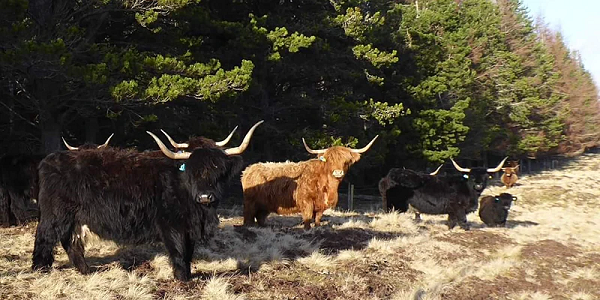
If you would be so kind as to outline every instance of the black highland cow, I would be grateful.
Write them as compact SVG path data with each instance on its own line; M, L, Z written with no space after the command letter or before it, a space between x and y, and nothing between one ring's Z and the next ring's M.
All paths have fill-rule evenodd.
M441 176L422 174L411 170L392 168L380 182L380 193L386 200L386 207L392 207L402 212L406 212L410 203L418 212L428 214L448 214L448 226L451 230L458 223L461 228L468 230L469 226L466 218L467 214L477 210L477 201L481 193L487 185L487 179L492 173L500 171L504 160L495 169L478 168L466 169L459 166L453 161L454 166L464 174Z
M47 155L43 154L16 154L3 156L0 160L0 226L5 226L23 224L38 217L37 192L38 173L37 169L39 162ZM66 148L71 150L96 149L102 149L107 147L112 135L101 145L87 143L78 147L69 146L63 138Z
M479 215L481 220L488 226L494 227L497 226L505 226L509 211L513 201L517 201L517 197L512 195L508 193L501 193L500 195L492 196L485 196L481 198L480 203Z
M252 128L242 144L238 147L223 150L215 148L198 148L191 152L173 153L153 134L148 132L155 140L165 156L161 157L127 150L108 149L99 151L62 152L51 154L42 161L39 166L40 186L39 196L40 216L33 255L33 269L49 269L53 262L53 248L59 240L74 266L82 273L87 274L90 270L84 259L84 247L80 232L83 225L102 238L125 244L138 244L161 240L166 247L177 280L189 280L191 276L191 263L195 243L204 241L212 235L219 222L215 208L222 196L224 187L228 180L241 172L242 158L238 155L246 149L251 134L262 121Z
M161 129L161 131L167 138L173 147L177 150L181 150L201 148L209 148L207 147L216 148L221 148L225 146L231 139L238 126L236 126L227 137L223 140L218 142L208 138L204 137L191 137L187 143L178 143L173 140L165 131Z

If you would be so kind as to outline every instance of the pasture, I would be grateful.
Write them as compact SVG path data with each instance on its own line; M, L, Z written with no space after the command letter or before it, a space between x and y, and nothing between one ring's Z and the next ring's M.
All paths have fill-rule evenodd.
M268 228L242 228L241 206L219 209L221 224L216 236L206 245L197 246L192 267L194 279L189 282L175 281L165 250L160 244L134 247L118 247L112 243L89 238L86 254L87 262L97 271L90 275L82 275L73 268L62 248L58 245L55 265L50 273L31 272L31 258L36 224L0 229L0 299L312 299L600 299L600 154L586 154L571 161L562 169L521 176L517 185L507 191L518 197L511 209L506 228L486 228L475 212L467 216L472 228L469 232L458 228L448 230L445 216L422 215L423 222L413 222L413 214L380 213L380 202L362 204L357 212L326 211L322 227L303 231L299 214L291 217L271 215L267 220ZM495 179L482 194L498 194L507 190Z

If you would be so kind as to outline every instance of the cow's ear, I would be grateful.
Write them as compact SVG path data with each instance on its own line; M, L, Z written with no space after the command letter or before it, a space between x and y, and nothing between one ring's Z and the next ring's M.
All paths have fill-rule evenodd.
M513 196L512 199L513 201L517 201L517 197L515 196Z
M495 196L494 199L494 200L497 204L500 200L498 196Z

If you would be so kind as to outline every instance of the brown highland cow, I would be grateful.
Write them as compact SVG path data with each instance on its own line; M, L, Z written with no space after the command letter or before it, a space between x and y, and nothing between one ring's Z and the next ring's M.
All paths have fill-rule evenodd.
M501 177L501 182L507 187L505 188L510 188L515 185L518 179L517 172L517 171L519 167L518 165L514 167L506 167L501 169L505 172L504 173Z
M337 146L319 150L311 150L303 139L304 146L309 153L318 154L318 158L300 162L266 163L257 163L249 166L243 171L241 180L244 196L244 225L254 225L256 220L259 226L264 226L267 216L272 212L279 214L291 214L301 212L303 221L304 229L311 229L311 219L315 219L315 226L319 226L322 215L325 210L336 206L338 201L338 187L349 167L360 159L360 154L365 152L372 146L378 135L367 145L361 149L352 149L345 147Z

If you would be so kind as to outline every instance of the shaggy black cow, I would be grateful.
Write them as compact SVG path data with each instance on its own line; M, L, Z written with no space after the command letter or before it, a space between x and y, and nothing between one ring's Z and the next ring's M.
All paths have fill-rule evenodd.
M0 160L0 226L6 226L23 224L36 218L38 214L37 197L37 188L38 176L37 167L39 163L46 155L44 154L15 154L3 156ZM108 138L104 144L100 145L88 143L78 147L69 146L64 139L63 140L67 148L71 150L88 149L103 149L107 146L113 134Z
M33 254L33 270L48 270L52 265L55 244L60 241L74 266L82 273L87 274L90 270L84 259L84 247L81 237L81 228L84 224L93 232L102 238L125 244L137 244L155 241L163 241L174 269L174 276L180 280L188 280L192 277L190 266L195 243L206 239L212 235L219 222L215 209L223 192L223 186L228 180L241 171L242 163L241 153L247 148L247 142L238 147L224 150L213 148L198 148L191 152L173 153L153 134L148 132L154 139L165 156L161 157L127 150L108 149L99 151L60 152L48 155L39 165L40 189L39 194L40 216Z
M411 170L393 168L382 180L385 184L380 184L380 193L387 199L387 203L392 203L394 208L402 212L406 212L410 203L418 212L428 214L448 214L448 226L451 230L458 223L461 228L468 230L466 215L471 212L477 210L477 199L486 186L488 177L493 173L499 171L503 164L504 160L494 169L478 168L466 169L459 166L453 161L454 166L464 174L460 175L437 176L428 174L421 174Z
M208 138L204 137L191 137L187 143L178 143L173 140L165 131L161 129L161 131L167 138L173 147L177 150L181 150L201 148L206 148L210 147L215 148L224 147L231 139L238 126L236 126L227 137L223 140L218 142Z
M399 197L394 197L392 194L388 201L388 191L392 193L396 190L389 190L391 186L396 184L391 178L388 174L396 173L395 169L391 169L386 177L382 178L379 182L378 186L382 199L382 208L387 212L408 206L402 210L405 211L412 208L415 214L415 220L421 220L420 216L420 212L413 207L402 201ZM428 174L433 176L437 175L443 165L442 163L434 172Z
M508 193L501 193L500 195L492 196L485 196L481 198L480 202L479 217L486 225L494 227L495 226L505 226L509 211L513 201L517 201L517 197L512 195Z

